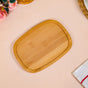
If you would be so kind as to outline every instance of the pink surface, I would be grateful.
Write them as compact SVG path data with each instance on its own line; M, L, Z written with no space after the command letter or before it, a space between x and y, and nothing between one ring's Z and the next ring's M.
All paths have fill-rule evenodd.
M76 81L72 75L73 70L77 67L84 61L88 58L88 21L82 13L79 7L77 0L34 0L34 2L28 5L18 5L16 9L12 12L9 15L4 21L0 23L0 88L82 88L82 86ZM73 45L70 51L63 57L55 63L46 69L40 72L36 73L29 73L23 70L15 58L12 51L13 45L16 40L17 39L24 33L33 26L42 21L46 20L47 19L55 19L62 23L71 35L73 41Z

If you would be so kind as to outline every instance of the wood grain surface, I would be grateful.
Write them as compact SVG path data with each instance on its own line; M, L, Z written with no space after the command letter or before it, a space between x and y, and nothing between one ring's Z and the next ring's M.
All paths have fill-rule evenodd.
M47 20L49 21L45 21L41 23L34 27L26 33L20 38L17 40L14 46L14 52L16 57L21 64L27 71L32 72L36 72L41 70L45 68L56 61L65 54L71 47L71 38L65 29L59 22L52 20ZM58 59L57 58L58 56Z

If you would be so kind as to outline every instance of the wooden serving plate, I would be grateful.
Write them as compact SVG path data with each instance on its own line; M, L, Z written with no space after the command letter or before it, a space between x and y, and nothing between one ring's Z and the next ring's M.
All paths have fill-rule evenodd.
M63 26L58 22L54 20L49 20L45 21L39 24L32 28L22 36L16 41L13 48L15 56L16 56L16 58L25 70L29 72L37 72L41 70L42 70L50 65L56 61L60 58L65 54L66 54L69 49L71 48L72 42L71 38L69 34Z
M85 16L88 18L88 11L84 3L84 0L78 0L80 7Z

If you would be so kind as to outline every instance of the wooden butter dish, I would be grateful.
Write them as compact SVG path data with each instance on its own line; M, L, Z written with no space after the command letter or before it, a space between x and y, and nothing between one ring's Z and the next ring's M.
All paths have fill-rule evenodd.
M32 2L34 0L17 0L18 4L28 4Z
M34 72L38 72L38 71L42 70L55 62L68 52L68 51L71 47L72 46L72 42L71 38L69 34L63 26L58 22L54 20L48 20L46 21L45 21L39 24L32 28L22 36L16 41L13 48L14 52L16 58L22 66L26 71L34 73Z
M78 0L80 7L85 16L88 18L88 12L87 8L85 4L86 3L88 3L86 1L82 0ZM85 3L84 3L84 2L85 2Z

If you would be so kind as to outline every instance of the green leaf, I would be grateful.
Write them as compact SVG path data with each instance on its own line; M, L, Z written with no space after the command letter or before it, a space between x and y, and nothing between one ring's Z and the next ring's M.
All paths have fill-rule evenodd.
M10 0L10 3L13 3L17 0Z

